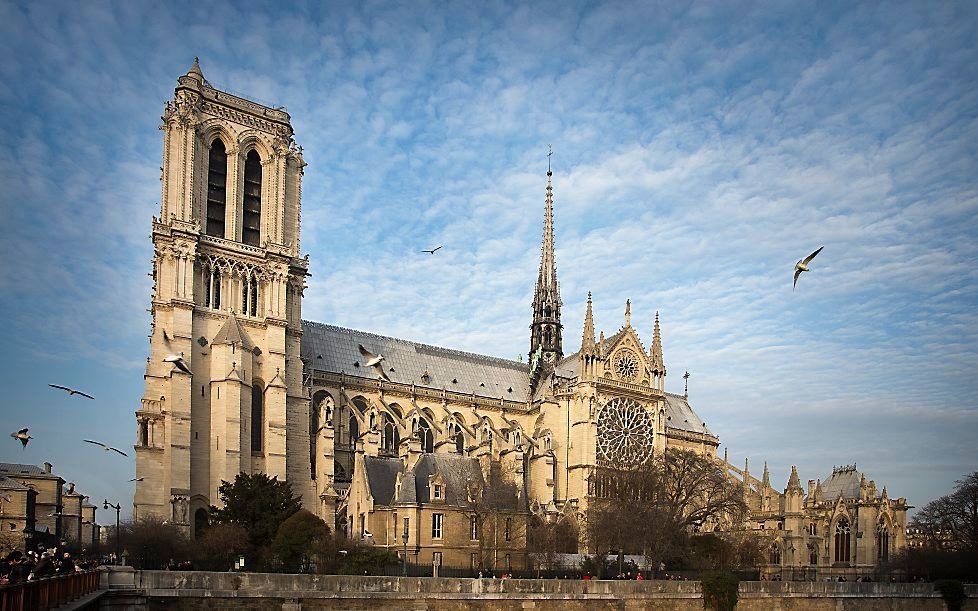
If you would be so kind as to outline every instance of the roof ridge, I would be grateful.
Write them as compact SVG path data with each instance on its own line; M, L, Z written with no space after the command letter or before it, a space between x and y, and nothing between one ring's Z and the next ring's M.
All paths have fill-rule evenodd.
M443 351L443 352L509 366L515 369L528 370L528 365L522 362L489 355L481 354L419 342L391 336L386 336L371 332L303 319L301 323L315 325L337 331L355 333L380 340L389 340L408 344L425 349Z

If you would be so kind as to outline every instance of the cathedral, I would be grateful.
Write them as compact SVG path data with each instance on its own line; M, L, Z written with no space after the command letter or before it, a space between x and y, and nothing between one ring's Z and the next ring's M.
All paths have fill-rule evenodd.
M719 440L690 406L687 395L665 392L666 367L658 312L636 323L651 332L651 342L644 343L626 302L620 326L608 335L597 330L589 293L583 328L565 339L554 249L552 171L547 171L540 262L530 316L529 358L524 362L465 352L302 319L301 307L309 258L300 254L301 183L305 165L287 114L211 87L196 62L179 80L163 116L162 208L152 227L153 259L152 331L137 425L137 477L133 518L157 515L181 525L191 536L207 522L209 507L219 503L218 486L239 474L261 472L288 481L305 506L340 531L428 564L525 567L527 515L582 515L596 492L600 467L634 464L669 448L681 448L716 457ZM796 472L784 495L724 461L731 476L742 482L764 526L784 528L810 505L795 498ZM895 503L866 486L858 488L856 501L896 507ZM834 500L823 488L819 507Z

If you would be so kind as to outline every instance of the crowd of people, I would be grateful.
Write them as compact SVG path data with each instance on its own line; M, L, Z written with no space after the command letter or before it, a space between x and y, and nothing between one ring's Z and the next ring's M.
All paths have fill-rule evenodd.
M18 550L10 551L0 562L0 585L15 584L50 577L75 573L95 568L99 563L95 560L73 558L69 552L58 553L57 549L51 549L37 552L29 550L26 554Z

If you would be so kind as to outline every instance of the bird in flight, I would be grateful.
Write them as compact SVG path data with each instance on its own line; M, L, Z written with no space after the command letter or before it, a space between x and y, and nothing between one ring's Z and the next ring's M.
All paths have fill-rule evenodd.
M390 379L384 370L382 363L386 358L381 354L375 355L368 350L361 344L358 345L360 353L367 359L365 363L365 367L373 367L382 378L390 382Z
M124 456L129 457L126 453L114 447L109 446L103 443L97 441L85 439L85 442L100 446L106 451L114 451Z
M426 253L433 254L444 246L440 245L436 247L436 248L428 250L423 250L420 252Z
M793 286L793 291L796 286L798 279L801 273L810 271L808 265L820 252L825 246L821 246L806 258L797 262L795 266Z
M129 482L137 482L144 481L145 477L139 477L131 479L130 478Z
M171 345L169 336L164 329L163 334L164 346L167 353L163 360L173 364L180 370L188 374L193 374L184 359L183 353L177 354Z
M91 399L95 400L95 397L81 391L76 390L69 387L58 385L53 384L49 384L50 387L66 391L70 396L77 395Z
M28 444L30 439L32 439L28 432L29 428L23 428L16 432L11 433L11 437L20 440L24 449Z

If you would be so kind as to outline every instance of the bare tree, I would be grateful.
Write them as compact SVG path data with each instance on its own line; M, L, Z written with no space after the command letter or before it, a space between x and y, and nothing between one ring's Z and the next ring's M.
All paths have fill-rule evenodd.
M978 470L956 481L956 487L951 493L928 503L914 518L914 526L922 529L933 546L971 554L978 554Z
M684 554L688 548L688 536L724 519L739 521L747 509L739 486L727 478L720 463L713 458L685 450L673 449L642 464L627 468L602 468L595 471L589 484L590 497L587 518L588 545L592 551L602 554L607 550L615 550L619 553L644 553L649 559L662 560Z

